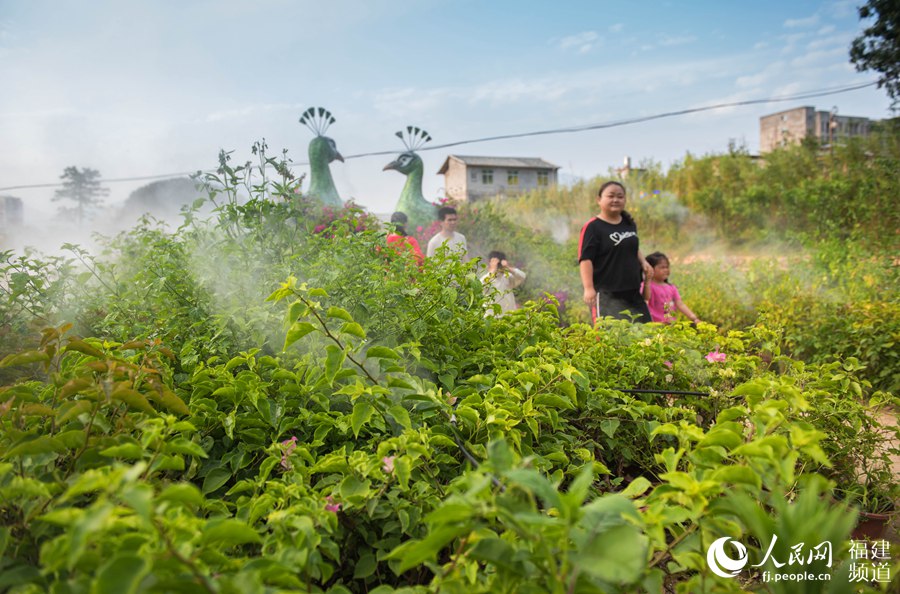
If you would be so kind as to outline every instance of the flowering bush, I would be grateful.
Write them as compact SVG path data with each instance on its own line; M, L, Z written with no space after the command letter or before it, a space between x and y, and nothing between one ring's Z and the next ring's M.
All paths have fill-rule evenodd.
M427 260L421 270L407 258L383 258L383 239L353 207L329 214L328 228L292 201L253 200L221 209L215 222L194 222L170 235L144 226L112 242L104 258L77 251L85 268L66 282L42 283L40 265L18 263L7 304L21 319L34 303L48 325L27 348L3 354L0 369L15 369L0 397L0 584L14 592L63 591L549 592L744 591L746 583L714 576L705 561L708 544L725 535L742 539L749 554L761 559L776 532L805 543L834 542L834 567L807 566L842 577L848 570L848 534L865 495L895 496L897 484L875 467L861 478L855 446L894 436L867 407L897 405L897 398L873 389L859 360L806 364L781 353L782 333L763 324L724 332L712 324L636 325L614 320L559 326L565 294L529 300L521 310L499 318L483 316L483 291L474 266L450 257ZM473 240L506 242L542 287L571 287L565 249L548 246L525 231L502 237L503 220L487 207L464 215ZM784 560L791 542L771 549ZM746 582L760 579L749 567Z

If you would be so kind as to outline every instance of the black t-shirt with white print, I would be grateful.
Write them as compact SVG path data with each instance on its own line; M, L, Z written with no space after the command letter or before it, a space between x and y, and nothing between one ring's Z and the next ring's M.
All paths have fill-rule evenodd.
M639 244L636 225L628 222L623 218L619 224L611 224L595 216L583 226L579 243L579 261L590 260L593 264L593 278L595 290L604 290L613 292L639 290L642 279L642 269L637 256Z

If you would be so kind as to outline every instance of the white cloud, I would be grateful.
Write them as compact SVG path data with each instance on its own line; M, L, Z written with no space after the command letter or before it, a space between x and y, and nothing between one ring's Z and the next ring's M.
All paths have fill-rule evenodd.
M618 33L624 30L624 24L620 23L616 23L608 27L608 31L611 33Z
M559 43L559 48L563 50L574 50L582 54L591 50L599 39L599 35L594 31L588 31L562 38Z
M827 35L834 32L837 28L833 25L825 25L817 31L818 36L819 35Z
M790 64L794 67L800 67L807 68L815 66L829 66L835 63L836 61L847 57L847 52L846 48L836 48L829 50L823 50L812 51L797 57L792 60Z
M427 118L430 113L442 111L445 105L459 98L459 92L445 88L435 88L427 89L412 87L383 89L376 92L372 98L373 106L382 117L398 119L414 120Z
M692 43L696 41L698 37L690 35L692 36L679 36L673 37L667 36L663 36L658 40L658 44L665 47L681 45Z
M826 10L828 14L835 18L844 18L858 15L857 6L861 3L857 0L839 0L832 2Z
M758 73L739 76L735 81L735 86L740 89L754 89L763 88L771 81L775 80L785 72L785 63L780 61L769 64Z
M237 108L218 110L207 114L204 119L208 122L213 122L245 118L248 116L281 111L293 111L299 114L304 109L309 106L298 103L278 103L274 104L252 104Z
M818 15L814 15L809 17L797 19L788 19L782 24L786 28L807 28L812 27L818 24L819 20Z

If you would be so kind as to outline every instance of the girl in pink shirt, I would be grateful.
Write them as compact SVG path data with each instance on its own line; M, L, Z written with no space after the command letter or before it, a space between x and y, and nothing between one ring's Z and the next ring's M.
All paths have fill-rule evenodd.
M671 324L677 321L676 310L682 313L695 324L699 319L682 300L676 287L668 282L670 271L670 264L668 258L659 251L646 256L646 260L653 268L653 274L649 282L645 281L642 285L641 290L651 315L652 321Z

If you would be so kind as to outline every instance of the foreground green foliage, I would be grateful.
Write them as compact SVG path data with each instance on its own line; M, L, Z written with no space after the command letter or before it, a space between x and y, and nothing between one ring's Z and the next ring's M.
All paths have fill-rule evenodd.
M204 222L188 211L185 226L171 233L149 222L113 239L98 257L71 245L72 258L45 262L9 255L4 310L8 341L0 406L0 585L14 592L661 592L797 591L797 583L763 583L756 568L731 581L709 572L705 551L718 537L738 538L759 561L777 533L776 558L786 559L795 543L833 542L835 562L784 569L833 573L831 583L805 583L806 592L874 592L888 584L852 584L847 580L849 539L858 509L878 509L897 497L882 437L898 429L881 425L873 413L898 402L863 376L865 364L852 356L810 364L782 354L789 337L774 323L725 332L712 325L561 324L558 298L539 298L511 316L487 317L476 265L438 256L419 268L411 257L387 249L378 223L356 207L325 211L296 194L288 181L255 184L251 169L231 168L226 157L207 190L219 206L215 220ZM502 237L530 256L544 255L548 278L566 279L553 265L556 252L521 233ZM468 220L486 230L498 214L486 209ZM250 200L238 201L239 187L250 188Z

